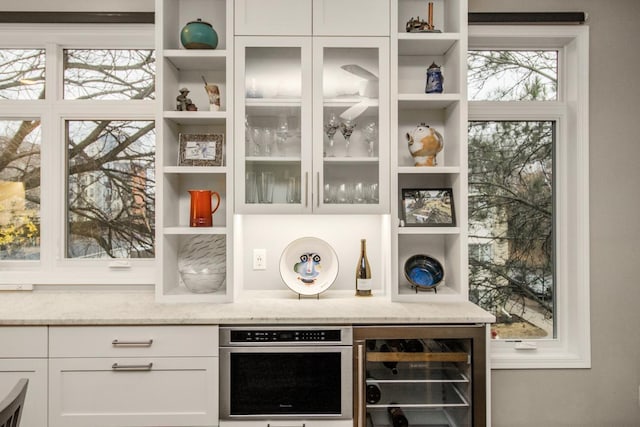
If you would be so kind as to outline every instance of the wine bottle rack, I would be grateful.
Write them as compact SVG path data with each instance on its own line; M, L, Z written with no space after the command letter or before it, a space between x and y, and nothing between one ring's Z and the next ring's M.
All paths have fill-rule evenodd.
M399 327L368 327L354 328L354 340L357 350L357 374L362 383L357 382L358 396L363 396L356 412L357 424L372 427L393 427L390 413L397 408L401 411L411 427L419 426L474 427L486 425L486 410L483 397L486 392L485 364L486 330L481 326L470 326L450 328L440 327L403 326Z

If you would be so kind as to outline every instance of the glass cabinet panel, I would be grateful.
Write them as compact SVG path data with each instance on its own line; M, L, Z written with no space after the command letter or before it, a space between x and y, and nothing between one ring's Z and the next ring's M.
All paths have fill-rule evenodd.
M236 135L243 136L239 140L236 182L243 183L237 190L239 204L236 211L245 213L388 213L388 41L384 38L262 37L236 37L236 67L238 75L236 83Z
M310 149L302 146L303 129L308 126L310 110L305 104L310 105L310 94L305 94L304 72L309 53L308 40L300 39L261 39L247 37L240 40L242 47L238 53L242 77L237 83L236 97L240 100L237 117L245 119L238 132L241 149L242 175L237 176L237 182L245 182L238 188L245 212L267 212L271 210L286 211L291 208L301 210L307 198L308 172L304 177L302 172L310 167L304 159L310 157Z
M387 176L386 162L388 147L388 138L380 138L388 133L386 118L388 114L386 67L387 60L385 39L374 39L351 38L340 40L321 38L314 41L314 59L321 63L315 63L314 75L322 78L315 83L314 112L318 112L314 118L314 137L323 141L315 146L314 161L319 196L316 204L324 210L333 212L354 211L365 213L382 212L381 194L386 194L386 182L380 179Z

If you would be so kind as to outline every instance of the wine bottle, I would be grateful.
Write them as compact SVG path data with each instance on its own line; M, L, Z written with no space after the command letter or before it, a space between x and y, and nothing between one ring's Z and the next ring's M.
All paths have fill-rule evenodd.
M384 364L383 365L389 369L390 369L393 375L397 375L398 373L397 366L397 362L394 362L386 361L382 363ZM389 346L385 343L380 346L380 351L383 352L391 352L391 350Z
M409 423L401 408L397 407L389 407L388 410L392 423L393 427L408 427Z
M368 296L372 294L371 271L369 262L367 258L366 249L366 239L361 239L361 251L356 270L356 296Z
M424 351L424 347L423 345L419 340L415 339L411 339L406 342L405 348L406 346L406 352L422 352Z
M370 404L375 404L379 402L381 398L381 391L377 384L372 383L368 382L366 386L366 402Z

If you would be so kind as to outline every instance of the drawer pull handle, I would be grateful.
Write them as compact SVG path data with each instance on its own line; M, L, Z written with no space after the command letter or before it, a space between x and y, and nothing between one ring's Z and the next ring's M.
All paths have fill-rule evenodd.
M148 371L152 370L153 363L151 362L147 364L139 364L123 365L119 365L117 362L112 364L112 370L117 371Z
M112 345L115 347L149 347L153 344L153 339L151 339L144 341L121 341L117 339L112 340Z
M295 427L293 426L282 426L272 425L268 423L267 426L268 427ZM306 427L306 424L304 423L299 426L301 427Z

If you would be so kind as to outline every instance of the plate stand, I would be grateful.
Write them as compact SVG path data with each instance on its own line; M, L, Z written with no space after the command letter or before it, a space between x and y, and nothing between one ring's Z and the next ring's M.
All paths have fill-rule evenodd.
M416 286L412 286L412 288L414 288L416 294L418 294L420 292L429 292L433 291L436 295L437 293L437 288L435 287L432 289L420 289Z
M306 295L299 293L298 294L298 299L300 300L304 298L315 299L319 300L320 293L313 295Z

